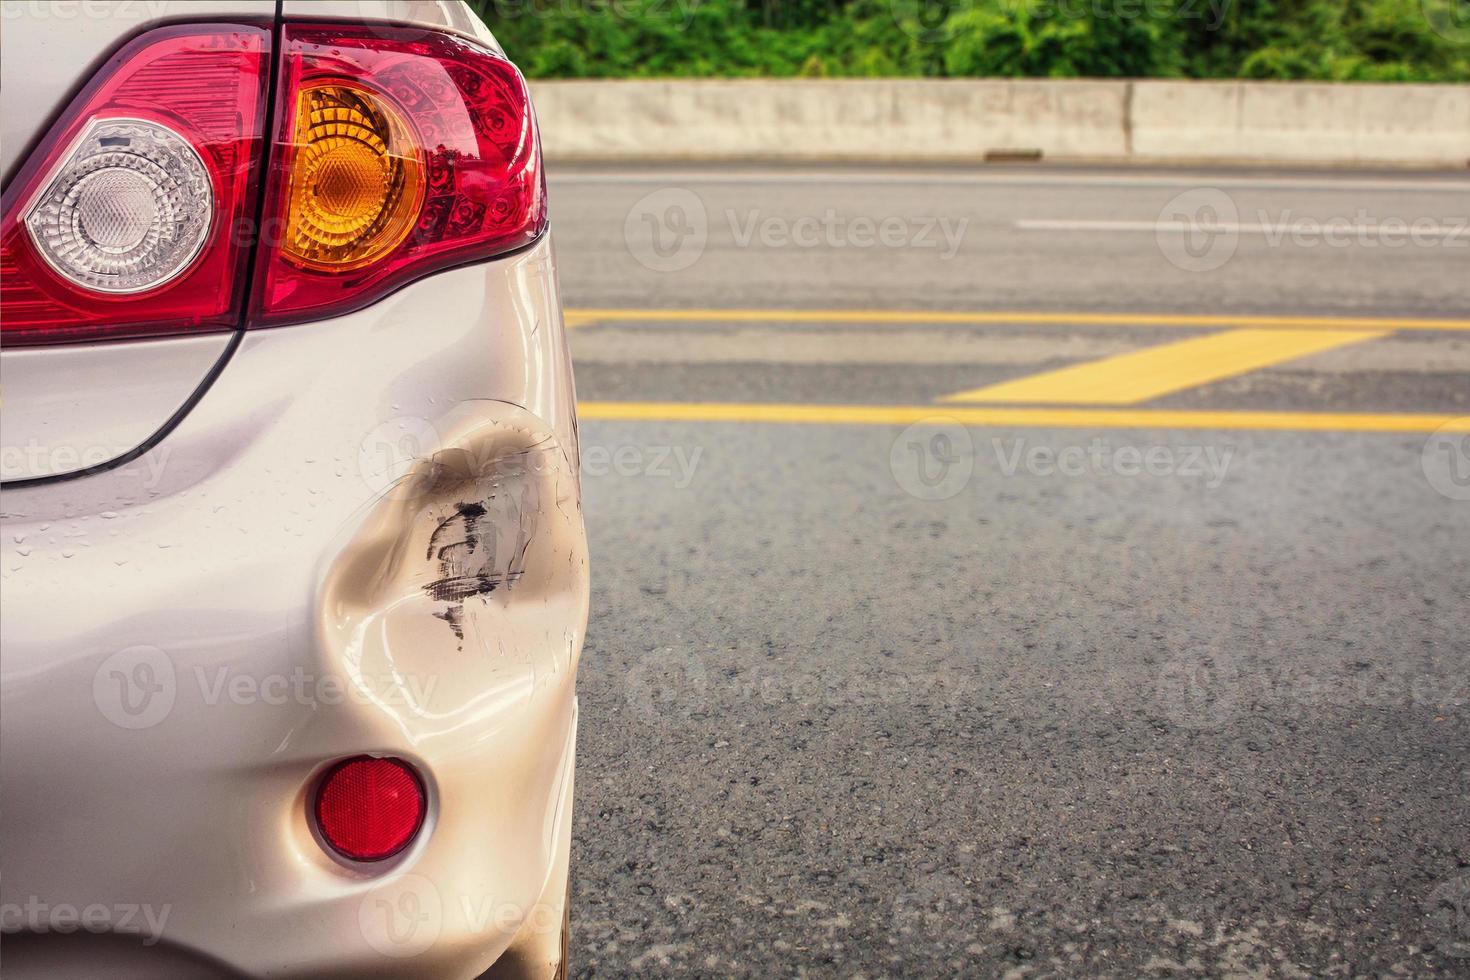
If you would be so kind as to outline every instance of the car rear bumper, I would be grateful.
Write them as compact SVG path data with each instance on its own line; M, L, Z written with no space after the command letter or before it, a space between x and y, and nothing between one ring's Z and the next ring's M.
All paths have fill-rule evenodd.
M95 960L125 975L126 959L159 966L198 953L202 971L281 976L474 976L512 944L544 945L561 924L576 723L574 677L586 623L588 590L572 388L550 245L546 239L523 254L421 280L369 309L324 323L250 332L188 418L146 455L104 474L6 492L0 559L5 611L0 620L0 796L5 801L0 876L7 977L61 959L78 976ZM431 812L416 842L381 868L352 867L329 856L313 835L305 805L315 778L336 759L366 753L400 756L425 773ZM130 939L122 961L115 936Z

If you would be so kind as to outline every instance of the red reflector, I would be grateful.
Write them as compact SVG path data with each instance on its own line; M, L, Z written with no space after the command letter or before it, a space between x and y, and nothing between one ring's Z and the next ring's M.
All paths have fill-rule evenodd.
M360 757L338 764L323 777L316 796L315 813L320 834L333 850L352 860L375 861L391 857L409 844L422 826L426 808L423 787L415 771L405 763L397 759Z

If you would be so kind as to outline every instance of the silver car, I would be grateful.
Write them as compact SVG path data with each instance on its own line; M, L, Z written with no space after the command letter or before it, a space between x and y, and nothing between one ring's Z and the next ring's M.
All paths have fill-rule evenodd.
M0 330L3 412L3 632L0 636L0 919L5 977L409 977L550 976L564 971L578 664L588 613L587 549L580 502L576 416L536 124L525 81L470 10L457 2L158 1L4 4L0 144L4 176Z

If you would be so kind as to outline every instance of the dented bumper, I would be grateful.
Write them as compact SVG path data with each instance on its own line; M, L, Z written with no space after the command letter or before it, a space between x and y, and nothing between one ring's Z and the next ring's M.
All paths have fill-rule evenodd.
M506 951L529 972L550 968L559 941L569 836L576 711L573 684L587 618L588 587L572 385L549 244L508 259L440 274L351 317L247 334L223 373L177 429L144 457L104 474L5 494L0 794L6 802L0 870L7 976L106 961L118 975L222 975L472 977ZM413 844L383 867L356 867L331 857L314 837L305 810L313 780L336 759L364 753L400 756L425 773L430 817ZM87 924L61 922L64 909L93 910Z

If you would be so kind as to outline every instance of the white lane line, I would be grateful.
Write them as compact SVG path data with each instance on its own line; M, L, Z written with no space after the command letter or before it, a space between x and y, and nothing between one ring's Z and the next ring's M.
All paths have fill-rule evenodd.
M1462 221L1441 222L1423 219L1389 222L1350 222L1339 219L1318 220L1307 219L1269 224L1191 221L1076 220L1071 219L1025 219L1014 222L1015 229L1026 231L1075 231L1173 233L1261 234L1268 237L1342 235L1414 237L1418 242L1428 238L1450 239L1470 246L1470 222Z
M1190 188L1200 187L1282 189L1300 189L1329 192L1346 191L1470 192L1470 181L1447 179L1388 179L1348 178L1331 176L1291 178L1285 177L1224 176L1212 174L1145 175L962 173L893 170L854 172L834 171L577 171L558 172L554 169L547 171L550 182L568 185L585 184L812 184L960 184L1006 186L1064 186Z

